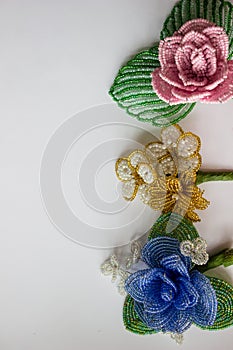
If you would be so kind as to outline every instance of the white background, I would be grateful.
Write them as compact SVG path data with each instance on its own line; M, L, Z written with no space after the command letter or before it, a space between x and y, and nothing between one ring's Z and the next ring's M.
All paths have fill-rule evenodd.
M2 0L0 4L0 113L1 117L0 140L1 178L0 187L1 214L0 219L1 242L0 247L0 349L5 350L31 350L118 349L122 348L147 349L176 349L176 344L168 337L161 335L141 337L126 332L123 328L121 315L123 299L118 295L108 279L99 274L99 265L111 252L86 248L64 237L51 223L43 207L40 194L39 180L40 164L44 149L50 137L61 123L71 116L91 106L111 102L107 92L120 66L129 57L158 39L162 24L175 2L168 0L87 0L83 1L75 0ZM200 135L202 139L203 168L233 169L233 101L223 105L199 105L180 125ZM200 213L202 220L197 226L200 234L208 240L210 251L232 246L233 233L233 183L210 183L202 186L212 204L206 212ZM232 348L232 329L216 332L203 332L193 326L185 336L184 350L202 348L215 350ZM228 281L233 283L233 270L229 267L227 274L220 271Z

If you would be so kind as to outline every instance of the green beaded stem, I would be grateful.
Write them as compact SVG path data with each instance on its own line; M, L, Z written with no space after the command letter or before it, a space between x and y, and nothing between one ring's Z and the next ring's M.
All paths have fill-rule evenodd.
M196 184L197 185L207 182L214 181L233 181L233 172L204 172L200 171L197 173Z
M215 291L218 303L217 317L213 326L203 327L197 325L195 325L204 330L220 330L229 327L233 325L233 287L226 282L217 278L212 277L208 277Z
M184 240L192 240L200 236L191 221L175 213L168 213L160 216L152 228L149 235L148 240L161 236L166 236L178 239L180 242Z
M200 18L206 19L214 23L218 26L223 27L229 39L229 54L228 59L231 59L233 55L233 6L230 2L222 0L181 0L173 9L170 15L166 20L160 35L161 40L173 35L175 31L176 31L186 22L193 19Z
M192 110L196 103L189 104L170 105L159 98L152 88L152 84L151 73L160 66L158 55L158 42L153 47L138 54L132 59L125 64L119 71L109 92L114 101L131 116L141 121L150 123L155 126L162 127L168 126L177 123L188 115ZM219 26L223 27L227 34L229 39L229 59L233 58L233 4L222 0L181 0L173 9L171 13L166 20L160 35L161 39L171 36L187 21L198 18L203 18L215 23Z
M129 331L139 335L145 335L158 333L156 331L147 327L140 319L136 313L134 307L134 300L128 295L127 295L124 303L123 310L123 320L125 328Z
M228 267L232 265L233 265L233 249L226 249L210 257L206 265L195 266L195 270L196 269L203 273L211 269L213 269L220 266Z

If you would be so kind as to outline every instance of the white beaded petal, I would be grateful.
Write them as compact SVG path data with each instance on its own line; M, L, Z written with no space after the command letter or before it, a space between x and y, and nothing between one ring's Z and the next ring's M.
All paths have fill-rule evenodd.
M162 141L165 146L168 147L176 147L176 144L178 139L182 134L182 130L177 127L173 125L166 128L162 129L161 134Z
M145 154L143 153L145 152L139 151L135 151L131 153L128 158L129 158L130 164L135 168L137 167L139 163L147 163L148 161L148 160Z
M155 179L151 166L148 164L139 164L138 169L137 167L137 172L141 177L144 181L144 182L148 184L152 184L153 183Z
M177 144L177 155L185 158L189 157L193 155L197 152L199 148L199 144L198 139L197 137L191 134L185 133L180 139Z
M186 159L180 157L179 159L178 157L177 168L178 166L179 173L186 171L190 171L194 170L197 171L200 167L201 163L201 159L200 156L194 156L194 157Z
M205 252L201 252L203 253L199 253L193 254L191 258L192 258L192 262L196 264L197 265L203 265L207 263L209 259L209 255Z
M173 333L170 335L173 340L175 340L175 341L178 345L182 345L184 340L184 336L183 333L179 334L181 333L177 334L179 333Z
M151 198L151 196L149 190L150 187L148 185L144 184L142 185L140 185L138 189L138 194L140 199L144 204L148 204Z
M150 143L150 144L146 146L146 153L151 160L156 160L162 157L166 156L167 152L166 147L164 144L157 142L153 143Z
M118 258L114 255L113 255L101 265L101 271L103 275L107 276L111 275L112 279L112 282L115 282L117 278L119 267L119 263Z
M172 156L171 158L170 156L166 158L161 161L160 164L162 165L163 171L165 175L174 175L176 172L176 167L174 162L172 158Z
M194 247L193 243L191 242L193 241L186 240L184 241L182 241L180 245L180 250L182 254L186 256L190 256L192 254Z
M121 181L126 181L132 179L133 176L132 171L129 166L127 160L122 158L116 164L116 172Z
M201 252L205 251L207 247L207 243L203 238L199 237L198 239L197 237L194 241L195 247L195 251L197 252Z
M126 258L126 268L128 269L132 267L132 265L133 265L139 261L141 253L141 247L137 240L131 243L131 254L130 256Z
M122 193L123 197L127 200L132 200L135 195L136 187L136 183L134 179L132 179L128 181L123 183L122 186Z

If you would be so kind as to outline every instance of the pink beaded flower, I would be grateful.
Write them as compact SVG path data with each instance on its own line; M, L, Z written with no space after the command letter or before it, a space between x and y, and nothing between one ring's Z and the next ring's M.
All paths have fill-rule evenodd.
M215 103L224 102L233 97L233 60L228 60L229 42L228 37L222 27L219 27L205 19L195 19L187 22L176 32L170 37L168 37L161 41L159 47L159 59L161 67L155 69L152 74L152 86L157 95L163 100L171 105L194 102L198 101L206 103Z

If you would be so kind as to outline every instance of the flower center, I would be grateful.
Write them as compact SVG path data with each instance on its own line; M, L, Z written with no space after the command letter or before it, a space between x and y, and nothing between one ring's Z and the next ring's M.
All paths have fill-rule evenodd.
M163 285L162 283L161 290L161 297L164 301L168 302L172 300L174 298L175 294L175 292L173 288L169 285L165 283Z
M191 60L192 68L193 72L199 76L205 76L205 75L207 68L207 62L204 53L202 49L198 49L196 48L192 53L190 58Z

